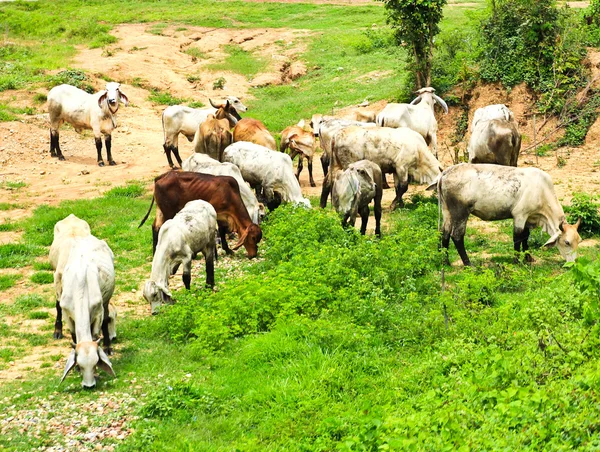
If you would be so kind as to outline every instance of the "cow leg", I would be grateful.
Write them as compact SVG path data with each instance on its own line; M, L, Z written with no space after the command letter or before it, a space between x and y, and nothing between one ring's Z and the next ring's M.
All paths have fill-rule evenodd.
M365 235L368 222L369 215L370 211L368 203L360 209L361 223L361 229L360 231L361 235Z
M62 339L63 337L62 328L63 330L62 313L62 308L61 308L59 300L56 300L56 311L57 315L56 316L54 333L53 335L54 339Z
M153 248L153 257L154 255L157 247L158 239L159 229L154 223L152 226L152 230Z
M330 173L324 178L323 182L322 191L320 201L320 205L321 209L326 207L329 196L331 190L331 186L330 179L331 174Z
M191 270L192 264L191 255L189 260L188 258L184 264L184 265L182 277L183 283L187 290L190 290L191 284Z
M215 256L213 250L209 249L203 253L205 258L206 272L206 285L210 287L214 287L214 261Z
M312 187L316 187L316 184L313 178L313 158L312 156L306 160L308 161L307 167L308 165L309 178L310 186Z
M519 262L519 254L521 250L525 253L525 262L531 263L535 261L528 251L528 240L530 232L529 228L525 227L521 229L515 225L513 232L513 238L515 255L514 262L517 263Z
M96 136L95 138L95 142L97 153L97 160L98 166L102 167L104 166L104 162L102 156L102 140L100 136Z
M169 166L172 168L174 168L174 164L172 160L171 153L171 147L169 146L165 143L163 146L168 162Z
M180 156L179 151L177 147L173 147L172 150L174 155L178 162L180 167L182 167L182 160Z
M453 226L451 234L452 240L465 266L470 266L472 265L467 255L464 244L464 238L466 231L467 219L458 219L457 221L453 222Z
M324 177L324 178L327 176L329 167L329 159L330 161L328 154L325 152L324 151L320 158L322 166Z
M395 172L394 175L395 188L396 192L396 196L391 205L391 210L394 210L399 207L402 208L404 207L404 202L402 198L404 194L408 189L408 174Z
M297 170L296 177L299 181L300 172L301 173L303 169L303 158L302 154L299 154L299 160Z
M378 193L375 198L374 205L374 214L376 223L375 230L375 234L379 237L381 237L381 223L382 211L382 207L381 203L382 193ZM378 191L382 191L380 190L378 189Z
M220 239L221 239L221 246L227 255L231 255L234 253L233 252L229 247L227 243L226 236L227 228L228 227L219 225L218 227Z
M111 150L111 135L106 135L105 138L105 144L107 156L107 160L108 160L110 166L115 166L116 164L112 157Z
M50 129L50 153L51 157L58 157L58 160L63 161L65 160L64 156L61 151L59 143L59 134L58 129Z
M112 355L113 353L111 346L111 342L109 330L109 324L110 320L109 315L108 303L105 304L104 311L104 316L102 324L103 344L104 351L108 355Z

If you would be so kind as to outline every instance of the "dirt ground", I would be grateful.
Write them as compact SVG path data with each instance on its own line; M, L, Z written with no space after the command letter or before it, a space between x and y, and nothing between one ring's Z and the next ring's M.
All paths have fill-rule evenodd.
M150 32L152 24L121 25L114 30L119 41L107 51L82 49L72 65L95 74L94 87L102 89L105 77L122 82L122 90L129 97L130 105L120 107L118 114L119 127L113 133L113 155L118 165L99 168L96 164L96 154L91 131L80 135L68 126L62 128L59 141L67 161L61 162L49 157L49 133L46 113L26 117L21 121L0 123L0 202L18 203L22 208L0 212L0 222L14 221L27 216L38 206L44 204L55 205L65 200L97 197L107 190L131 180L142 181L150 188L154 177L169 169L162 147L163 137L161 114L163 108L147 100L151 87L167 89L176 96L186 97L208 103L208 98L219 99L231 94L248 100L248 90L255 83L285 83L285 75L281 70L286 62L297 60L304 50L309 31L276 29L230 30L188 27L184 30L169 27L157 35ZM600 193L600 152L597 146L600 135L600 120L591 129L585 146L575 149L561 149L558 154L536 159L532 149L520 157L520 166L536 166L550 173L554 180L559 198L567 204L573 192ZM523 147L527 148L533 141L533 123L528 114L534 104L532 98L523 87L517 87L509 94L496 85L476 89L471 102L471 113L479 106L494 103L505 103L515 112L525 138ZM268 70L249 83L245 77L227 72L214 72L205 68L208 64L225 57L220 45L236 43L269 59ZM23 378L30 369L39 369L40 360L49 353L65 354L66 345L61 342L33 349L29 355L0 371L0 380ZM450 144L460 112L454 107L448 115L439 114L440 159L445 167L451 165L454 146ZM33 286L28 283L31 267L20 270L24 277L14 287L3 293L2 303L11 303L18 295L35 292L51 295L51 285ZM134 315L146 315L147 307L139 291L119 294L115 301L118 308ZM306 165L299 183L306 196L319 196L324 177L318 157L314 163L315 189L309 186ZM47 91L41 89L34 91L5 92L0 94L0 100L10 98L14 104L22 106L33 105L33 95ZM29 321L22 321L20 327L24 331L48 326L51 320L45 319L34 325ZM17 232L0 233L0 243L10 243L20 240ZM595 77L600 73L600 53L592 52L590 57ZM180 144L182 158L192 153L192 144L182 138ZM228 80L224 90L212 90L212 82L222 76ZM7 190L5 182L25 182L26 186L17 190ZM194 46L204 57L195 59L183 52ZM537 134L538 138L554 128L555 122L549 121ZM393 190L385 190L384 207L389 206L393 196ZM190 74L198 75L200 81L187 81ZM370 108L382 109L386 102L378 102ZM411 186L410 192L423 191L424 187ZM466 148L466 141L457 144L462 153ZM10 269L0 270L0 274L16 272ZM474 221L470 223L484 228L483 223ZM537 129L544 119L538 118Z

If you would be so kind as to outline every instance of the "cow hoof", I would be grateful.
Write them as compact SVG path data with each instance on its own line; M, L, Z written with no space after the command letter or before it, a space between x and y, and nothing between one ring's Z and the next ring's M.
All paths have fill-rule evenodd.
M536 262L534 258L529 254L526 254L525 257L525 262L530 263L534 263Z
M110 166L114 166L117 165L115 161L113 160L112 159L109 163Z
M98 166L100 167L104 167L105 165L103 161L98 161Z
M58 155L58 160L61 161L65 161L65 157L62 155Z
M310 185L312 187L316 187L316 184L313 182L311 182Z
M104 349L105 353L110 356L114 354L113 349L110 347Z
M55 158L56 156L57 158L57 154L54 152L50 152L50 156Z
M58 331L56 329L53 335L53 338L58 340L63 338L63 334L62 331Z

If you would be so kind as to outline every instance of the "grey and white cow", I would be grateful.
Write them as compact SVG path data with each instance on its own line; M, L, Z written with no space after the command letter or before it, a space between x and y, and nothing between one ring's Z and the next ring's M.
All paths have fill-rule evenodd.
M115 82L108 82L104 90L94 94L90 94L74 86L65 84L57 86L51 89L47 96L50 126L50 153L52 157L56 157L60 160L65 160L59 145L59 128L65 122L71 124L77 132L87 129L91 129L94 135L97 152L97 161L99 166L105 166L102 157L102 139L104 135L107 158L109 165L115 165L111 152L111 133L117 126L115 115L118 110L120 101L127 105L129 99L120 89L120 84Z
M342 226L349 224L354 227L357 215L361 215L361 234L365 235L370 211L369 206L370 202L374 200L374 214L376 222L375 234L381 237L381 230L380 226L382 211L381 202L383 193L382 184L382 172L378 165L368 160L361 160L351 164L344 170L337 170L334 179L332 194L332 205L342 217Z
M464 163L447 168L430 188L437 187L439 201L443 217L442 246L447 249L451 237L465 266L471 264L464 247L464 239L468 218L472 214L485 221L493 221L514 218L513 234L514 250L518 252L523 251L527 261L534 261L528 252L528 240L530 229L539 226L551 236L544 246L556 246L563 257L569 262L575 260L581 239L577 231L580 221L573 225L567 224L563 209L556 196L551 178L547 173L536 168L519 168L489 164L468 164Z

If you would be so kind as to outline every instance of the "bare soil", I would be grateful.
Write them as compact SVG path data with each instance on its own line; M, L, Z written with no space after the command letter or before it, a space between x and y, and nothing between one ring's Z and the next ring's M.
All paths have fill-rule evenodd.
M147 100L151 87L168 90L176 96L192 98L208 104L208 98L219 99L231 94L246 99L253 82L238 74L211 71L206 66L225 57L221 45L235 43L269 58L268 70L253 79L283 83L281 68L288 62L296 60L303 52L309 31L277 29L229 30L188 27L181 31L171 27L156 35L149 32L153 24L135 24L116 27L115 34L120 40L107 51L82 49L72 65L97 74L92 84L100 90L104 83L101 77L120 81L131 103L128 107L121 106L118 113L119 126L113 134L113 155L118 165L99 168L96 163L96 153L91 133L78 134L71 128L63 127L59 140L67 161L61 162L49 157L49 133L46 113L26 117L20 121L0 123L0 188L6 182L26 182L26 186L17 190L0 189L0 202L20 203L24 208L0 212L0 222L14 221L29 215L35 207L44 204L57 205L60 201L96 197L107 190L131 180L143 181L150 190L153 178L169 169L162 147L163 139L161 113L164 108ZM519 164L523 166L538 166L552 175L559 198L567 204L573 192L600 193L600 152L595 144L600 136L600 124L596 123L592 129L586 145L575 149L560 149L556 155L536 158L532 151L521 156ZM524 149L533 142L533 122L529 115L533 106L533 96L523 87L516 87L509 93L497 86L491 85L477 88L470 103L471 114L478 107L494 103L506 103L515 113L525 138L523 144ZM67 355L68 341L64 340L35 348L0 372L0 380L22 378L32 370L39 372L46 355L59 353ZM451 165L454 146L451 142L461 111L453 107L448 115L439 114L440 159L445 167ZM20 272L24 277L12 288L3 292L1 303L12 303L18 295L29 293L51 294L51 285L37 286L29 282L31 268L15 270L0 270L0 274ZM120 293L114 300L118 310L126 315L145 316L149 311L139 289L134 292ZM300 184L305 195L319 197L323 178L320 162L317 157L314 162L314 177L318 187L310 188L306 166L300 178ZM19 105L34 105L33 96L44 89L2 92L0 99L12 98ZM538 138L553 129L556 123L551 119L542 127L543 118L537 118ZM0 242L9 243L19 240L19 233L0 233ZM222 75L228 80L224 90L212 90L212 82ZM183 158L192 153L192 145L182 138L179 145ZM592 51L590 58L596 74L600 71L600 54ZM194 60L185 50L196 47L205 57ZM393 197L393 190L385 190L384 207L389 205ZM374 71L361 77L377 78L385 74ZM383 108L385 100L368 106L374 110ZM412 186L407 197L414 192L422 192L424 187ZM457 146L465 152L468 135ZM199 75L200 81L188 82L188 75ZM343 115L348 111L336 105L336 114ZM32 326L28 322L20 326L23 332ZM52 320L46 319L41 322L49 325ZM483 227L482 222L474 222L477 227ZM42 333L51 335L51 329Z

